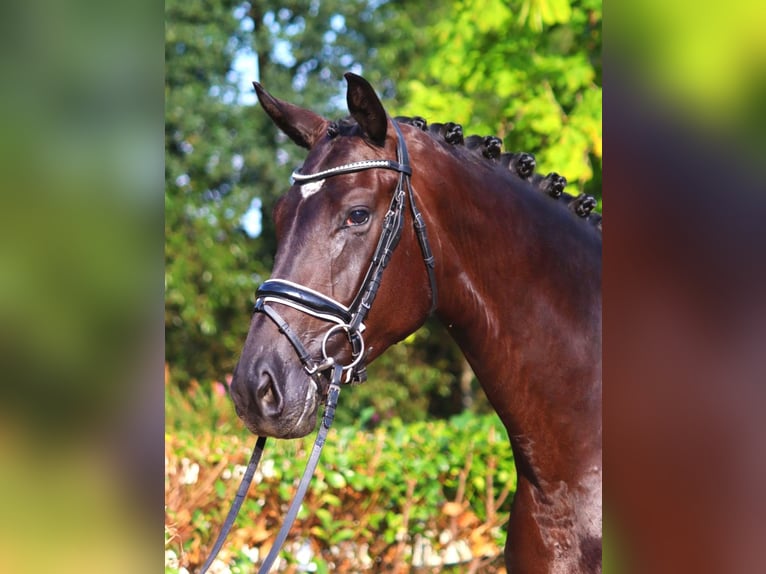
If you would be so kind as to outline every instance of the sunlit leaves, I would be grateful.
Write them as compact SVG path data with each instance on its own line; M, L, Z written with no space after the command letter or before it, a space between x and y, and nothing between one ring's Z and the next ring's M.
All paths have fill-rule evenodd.
M539 32L543 30L544 25L551 25L568 22L571 16L570 0L523 0L521 4L518 16L518 23L522 25L527 25L532 31Z
M460 540L477 556L495 557L484 572L497 572L503 561L501 554L504 525L516 485L516 474L506 431L495 414L485 417L465 415L446 421L420 422L407 425L397 418L374 430L363 430L359 425L337 426L330 432L322 457L287 544L310 543L317 566L333 560L336 572L362 572L366 555L382 558L389 564L413 564L412 548L416 540L426 541L435 556L445 556L452 541ZM187 568L201 564L227 509L227 499L233 497L251 439L240 433L227 435L209 427L206 421L199 427L191 416L178 434L166 436L166 531L175 533L169 547ZM251 567L253 548L267 549L290 501L312 443L312 436L294 441L273 441L267 450L233 532L221 554L225 562L245 568ZM179 393L170 393L177 410L193 412ZM184 468L198 467L198 476L185 480ZM346 561L338 561L341 548L352 551Z
M403 84L402 113L423 115L432 121L454 121L463 124L468 133L499 134L508 149L530 151L536 155L540 172L556 171L565 175L574 187L583 187L600 167L591 165L590 156L601 157L600 34L600 4L565 0L531 0L507 3L483 0L474 3L452 2L451 16L433 24L430 34L436 39L431 48L413 63L410 78Z

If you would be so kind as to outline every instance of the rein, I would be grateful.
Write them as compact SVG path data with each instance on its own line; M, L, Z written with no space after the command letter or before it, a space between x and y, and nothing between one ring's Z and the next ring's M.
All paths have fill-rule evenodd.
M276 559L281 548L297 515L316 467L328 433L334 419L340 389L341 367L336 365L334 368L322 422L305 469L294 498L289 508L283 524L269 553L259 569L259 574L267 574ZM212 564L222 547L226 537L231 529L241 506L246 496L266 443L266 437L259 436L234 501L211 552L198 574L205 574Z
M399 241L404 224L405 205L409 201L414 227L428 275L431 292L431 314L436 308L438 299L434 267L435 263L426 232L426 225L416 204L410 177L412 173L405 141L397 122L392 120L397 136L397 160L365 160L342 165L311 174L292 173L292 182L300 184L323 180L329 177L371 169L387 169L399 172L399 179L388 210L384 217L381 234L370 264L358 292L350 305L346 306L332 298L307 287L282 279L268 279L257 289L254 312L264 313L289 340L304 368L319 392L323 372L332 370L322 422L297 491L271 550L259 570L259 574L268 573L278 554L296 517L319 459L335 414L341 383L362 382L366 380L365 347L363 336L364 323L379 289L383 273ZM282 304L332 324L326 332L321 343L322 359L315 360L289 325L269 303ZM245 498L265 446L266 437L259 436L234 501L211 552L198 574L205 574L220 550ZM342 365L327 353L327 344L330 337L338 331L344 331L352 347L352 358L348 364Z

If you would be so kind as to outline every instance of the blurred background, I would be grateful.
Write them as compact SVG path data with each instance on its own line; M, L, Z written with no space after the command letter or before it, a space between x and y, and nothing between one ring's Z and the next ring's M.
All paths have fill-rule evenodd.
M163 407L161 386L163 363L162 304L163 10L160 2L29 1L4 3L1 16L0 99L0 356L3 366L0 415L0 572L150 572L148 522L160 519Z

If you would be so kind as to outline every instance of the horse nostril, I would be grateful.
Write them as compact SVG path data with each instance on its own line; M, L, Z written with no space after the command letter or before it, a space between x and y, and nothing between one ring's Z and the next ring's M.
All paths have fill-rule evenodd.
M276 401L276 399L273 387L273 382L269 380L264 383L265 384L260 385L256 392L259 402L266 404L274 404Z
M271 374L267 372L263 372L258 380L254 393L256 401L264 415L271 416L277 416L281 413L282 407L282 397Z

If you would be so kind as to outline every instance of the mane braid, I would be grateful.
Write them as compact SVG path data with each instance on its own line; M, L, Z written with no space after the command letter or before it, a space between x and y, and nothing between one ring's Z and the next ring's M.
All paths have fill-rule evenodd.
M598 201L592 196L584 193L574 196L564 191L568 182L565 177L553 171L544 176L535 172L537 162L533 154L522 151L502 153L502 141L500 137L489 135L485 136L477 135L464 136L462 126L456 122L436 123L429 124L422 116L398 116L393 119L401 124L407 124L427 133L434 139L455 147L465 149L481 160L493 162L500 165L531 185L535 190L561 204L579 218L585 220L600 233L602 232L602 215L594 211ZM331 123L327 131L329 137L335 137L340 134L351 134L357 127L353 118L345 118Z
M465 138L465 146L471 150L480 152L483 157L490 159L496 159L500 156L502 148L502 140L498 137L489 135L489 136L472 135Z

